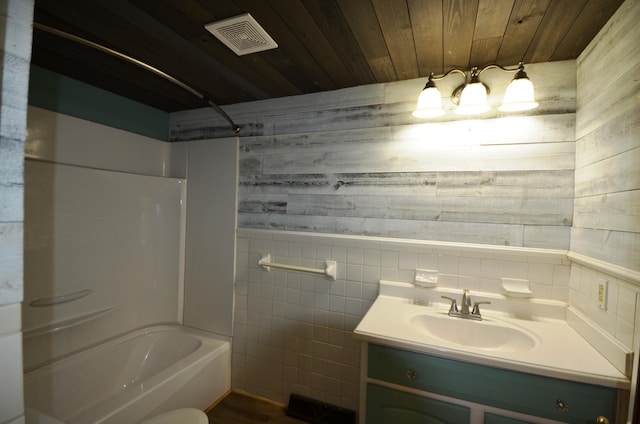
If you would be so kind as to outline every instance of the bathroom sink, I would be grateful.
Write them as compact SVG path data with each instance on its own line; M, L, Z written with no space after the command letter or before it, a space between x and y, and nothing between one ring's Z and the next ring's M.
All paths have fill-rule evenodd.
M523 329L493 319L489 320L477 321L449 316L445 314L431 314L425 313L415 315L410 318L409 322L412 327L425 334L443 341L463 347L471 347L476 349L509 352L514 352L530 350L537 345L537 338Z

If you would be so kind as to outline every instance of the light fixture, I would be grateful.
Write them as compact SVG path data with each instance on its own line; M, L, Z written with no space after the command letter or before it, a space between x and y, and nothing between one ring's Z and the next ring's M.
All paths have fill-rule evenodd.
M521 111L536 108L538 104L534 97L534 87L524 70L524 66L521 61L516 69L509 69L496 64L491 64L480 69L473 67L469 72L468 81L466 72L458 69L453 69L440 76L429 75L428 81L419 97L417 106L412 115L419 118L427 118L436 117L444 114L440 93L434 81L443 79L452 73L461 74L465 79L464 83L454 89L451 96L452 102L457 105L455 112L462 115L473 115L486 112L491 108L488 102L488 97L490 90L488 86L480 81L480 74L489 69L496 68L506 72L516 72L515 76L507 88L502 104L499 108L500 111L509 112Z

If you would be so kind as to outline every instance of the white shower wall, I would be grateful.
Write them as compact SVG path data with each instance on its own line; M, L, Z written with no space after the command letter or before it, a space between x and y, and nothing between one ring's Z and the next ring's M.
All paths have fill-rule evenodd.
M36 108L30 108L28 155L25 168L25 282L23 313L24 367L28 368L132 329L153 323L182 321L185 228L186 212L186 180L163 176L167 144L154 140ZM124 142L130 143L132 156L147 157L137 164L122 158L118 148ZM49 306L31 306L35 299L61 301ZM78 293L89 294L72 302L60 297ZM113 149L108 150L109 140L115 140Z

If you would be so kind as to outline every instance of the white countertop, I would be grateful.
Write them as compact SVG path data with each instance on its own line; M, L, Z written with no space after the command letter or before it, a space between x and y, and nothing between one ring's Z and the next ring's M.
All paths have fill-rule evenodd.
M515 351L493 350L463 346L430 336L409 323L410 318L418 314L431 313L443 315L445 319L462 320L462 318L450 317L446 316L449 304L438 303L427 306L415 304L410 299L380 295L355 330L356 337L362 340L467 362L562 379L623 389L630 389L630 380L615 367L563 320L550 318L520 319L493 311L483 311L482 315L485 322L505 322L535 336L536 340L535 346L529 350Z

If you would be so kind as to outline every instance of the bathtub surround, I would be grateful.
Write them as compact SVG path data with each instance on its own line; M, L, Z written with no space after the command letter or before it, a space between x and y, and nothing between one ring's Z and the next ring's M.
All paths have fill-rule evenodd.
M37 161L28 159L25 164L25 301L23 305L23 332L24 366L27 370L72 352L139 327L160 322L180 322L182 318L182 287L186 191L185 180L141 175ZM97 131L93 133L94 140L100 137Z
M162 143L155 139L117 128L113 122L108 125L93 121L79 118L57 111L29 105L28 110L28 132L24 148L24 155L28 158L57 163L99 169L153 176L180 178L186 178L186 155L181 143ZM92 119L98 120L99 116Z
M21 368L22 362L20 305L23 298L23 276L22 267L23 237L23 207L22 200L24 187L23 170L23 157L26 117L29 67L32 39L31 26L33 11L33 0L2 0L0 4L0 74L1 80L0 137L0 238L0 358L3 364L0 370L0 380L2 384L0 391L0 423L24 423Z
M236 137L216 140L205 140L183 143L188 153L188 198L186 240L185 297L184 324L218 334L231 337L233 329L233 286L235 267L237 171L238 141Z

